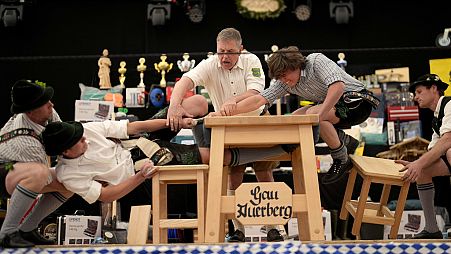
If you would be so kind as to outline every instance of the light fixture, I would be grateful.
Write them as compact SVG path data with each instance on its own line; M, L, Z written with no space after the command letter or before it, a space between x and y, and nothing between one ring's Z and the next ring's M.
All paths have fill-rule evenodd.
M0 17L5 27L13 27L17 25L17 22L22 20L23 16L23 6L24 0L3 0L1 1L0 2Z
M203 19L206 12L206 5L205 0L186 0L185 2L186 14L193 23L198 23L202 22Z
M450 35L451 31L451 28L445 28L443 33L441 33L437 36L436 41L436 46L439 47L450 47L451 45L451 39Z
M148 20L151 20L153 26L158 26L165 25L166 21L170 19L171 5L171 1L163 0L151 0L147 8L147 16Z
M349 0L347 1L341 1L337 2L331 1L329 4L329 10L330 16L331 18L335 18L336 23L339 24L348 24L349 22L349 18L354 16L353 3L353 2Z
M295 0L293 3L293 7L294 11L293 11L298 20L303 21L307 21L309 18L310 20L312 9L312 4L311 0L307 0L302 3L297 3L300 2Z

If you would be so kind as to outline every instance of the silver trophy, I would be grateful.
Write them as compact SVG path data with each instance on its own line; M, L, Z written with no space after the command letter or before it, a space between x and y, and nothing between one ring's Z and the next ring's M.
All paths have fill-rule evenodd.
M195 64L195 59L189 60L189 56L190 57L188 53L184 53L182 57L185 60L178 60L177 63L178 67L181 71L182 73L187 72L194 68Z

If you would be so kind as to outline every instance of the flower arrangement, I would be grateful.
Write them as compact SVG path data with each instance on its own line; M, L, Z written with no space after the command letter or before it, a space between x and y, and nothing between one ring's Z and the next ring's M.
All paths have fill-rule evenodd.
M277 18L283 12L286 7L283 0L236 0L237 8L239 13L243 16L247 18L255 19L259 19L263 20L267 18Z

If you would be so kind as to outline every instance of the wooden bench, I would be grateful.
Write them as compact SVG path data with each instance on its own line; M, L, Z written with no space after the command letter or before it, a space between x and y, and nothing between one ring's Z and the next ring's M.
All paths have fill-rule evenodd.
M201 243L204 242L205 212L205 207L206 198L208 165L198 164L200 165L181 165L159 166L159 170L152 179L152 204L153 242L154 244L163 243L168 243L168 228L174 229L187 228L197 229L197 242ZM167 184L197 184L197 219L168 219L167 208Z
M351 159L354 165L350 173L339 219L346 220L349 214L354 217L354 221L351 233L360 239L360 228L362 223L366 223L387 225L391 226L389 238L396 239L410 184L410 182L404 182L401 178L403 174L398 171L404 167L400 164L397 164L392 160L361 156L351 155ZM383 184L383 190L381 195L380 202L367 202L368 195L371 183L376 183ZM397 186L401 186L396 209L394 213L387 208L387 203L392 185ZM357 174L359 174L363 179L359 200L351 200Z

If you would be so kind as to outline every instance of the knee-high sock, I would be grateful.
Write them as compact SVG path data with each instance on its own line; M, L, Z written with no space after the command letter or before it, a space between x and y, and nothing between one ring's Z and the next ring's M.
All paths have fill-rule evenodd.
M341 146L336 149L330 150L331 156L333 159L334 160L340 160L342 165L343 164L346 163L349 158L347 153L347 149L343 142L341 142Z
M57 192L53 192L51 193L46 193L40 198L39 202L35 205L33 209L20 226L19 229L23 231L28 232L33 230L37 228L39 223L47 216L54 211L59 207L67 200L64 196Z
M434 201L435 188L432 182L431 183L421 184L417 184L417 188L425 219L425 227L424 229L429 232L432 233L439 231L437 224L435 212Z
M17 185L11 196L10 203L8 207L6 216L1 229L0 234L0 238L4 238L4 235L12 232L17 231L22 218L28 210L35 200L39 193L31 191L20 185Z
M235 230L239 230L245 234L245 230L244 225L237 220L236 219L232 219L232 220L234 227ZM232 196L236 195L235 194L235 190L227 190L227 195ZM231 231L230 233L232 233Z
M230 149L232 156L231 162L231 166L243 165L244 164L268 158L282 155L286 153L282 147L279 145L274 147L264 148L234 148Z

